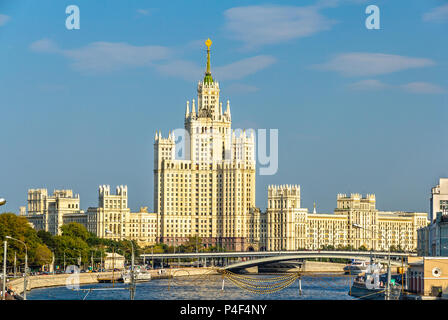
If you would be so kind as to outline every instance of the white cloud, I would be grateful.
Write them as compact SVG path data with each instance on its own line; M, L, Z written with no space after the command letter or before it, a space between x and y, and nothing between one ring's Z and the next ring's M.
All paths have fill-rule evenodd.
M317 69L324 70L335 71L347 76L368 76L385 74L408 69L436 65L432 60L423 58L415 58L397 55L377 53L365 53L355 52L353 53L346 53L338 55L326 63L312 66Z
M71 66L77 70L89 72L100 72L116 70L126 67L132 67L151 66L155 61L165 59L170 56L170 49L160 46L135 46L125 43L95 42L80 48L67 50L58 48L58 46L50 40L46 39L42 39L31 44L30 48L34 51L60 54L71 60Z
M49 53L52 52L57 53L55 52L60 52L60 50L56 44L52 41L48 39L45 38L34 42L30 45L30 49L33 51L38 52L45 52Z
M216 67L215 70L216 77L221 80L238 79L244 78L244 77L255 73L271 65L277 61L274 57L265 55L260 55L241 60L221 67Z
M378 80L372 79L362 80L348 85L348 88L355 90L371 91L387 89L396 89L410 93L419 94L437 94L444 93L447 91L438 85L426 82L412 82L399 85L394 85L388 84Z
M249 75L253 74L266 68L277 61L273 56L259 55L234 62L223 66L219 66L214 68L212 66L212 75L217 81L226 80L241 79ZM205 67L201 67L196 64L189 61L181 60L176 60L166 64L155 66L160 73L171 76L180 77L186 80L193 81L200 80L205 71Z
M372 79L368 79L366 80L362 80L348 85L349 88L355 90L379 90L384 89L388 87L388 85L378 80Z
M205 70L205 66L201 67L192 62L180 59L167 62L163 62L171 56L172 49L160 46L135 46L125 43L95 42L83 47L74 49L61 49L52 41L48 39L42 39L31 43L30 48L34 52L58 54L65 57L71 62L71 66L76 70L89 73L105 72L132 67L152 67L162 74L185 79L189 81L200 80ZM213 76L220 80L236 79L240 79L266 68L277 61L274 57L265 55L259 55L234 62L220 67L212 68Z
M189 61L181 60L176 60L168 63L156 66L156 69L162 74L175 77L179 77L189 81L195 81L199 80L204 72L203 68L201 68L196 64Z
M147 16L150 15L151 11L147 9L137 9L137 13L139 13L139 14Z
M0 26L2 26L6 24L11 18L9 16L2 14L0 14Z
M246 7L237 7L229 9L224 12L226 32L230 32L231 36L237 40L244 42L247 48L255 47L263 45L279 43L298 38L310 36L321 31L330 29L335 22L326 18L318 12L319 8L315 7L275 6L248 6Z
M72 65L77 69L81 70L96 71L108 71L122 68L123 67L132 67L149 66L155 61L165 59L169 56L170 52L168 48L160 46L135 46L124 43L94 42L85 47L73 50L65 50L64 55L72 59L73 61Z
M251 93L256 92L260 89L258 87L251 85L239 83L234 83L227 86L226 85L225 90L227 94L232 94Z
M441 23L448 22L448 4L447 4L434 8L428 12L423 15L423 21L432 22L436 22Z
M402 85L401 84L401 88L406 91L411 93L428 94L436 94L445 93L446 91L441 87L437 85L425 82L413 82Z

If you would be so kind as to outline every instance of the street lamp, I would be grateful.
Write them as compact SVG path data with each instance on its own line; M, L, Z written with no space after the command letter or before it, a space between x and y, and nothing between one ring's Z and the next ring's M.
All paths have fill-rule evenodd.
M26 243L18 239L14 238L10 236L6 236L5 238L17 241L25 246L25 267L24 286L24 290L23 294L24 296L24 300L26 300L27 284L28 266L28 261L27 248ZM6 241L5 242L6 244Z
M0 198L0 206L4 205L5 203L6 205L6 200L4 198Z
M390 245L388 245L388 273L387 278L386 295L386 299L388 300L390 296L390 292L391 272L391 266L390 249ZM361 226L361 225L354 223L352 223L352 226L359 229L364 229L370 231L370 232L379 234L382 238L386 240L387 243L388 239L384 236L378 232L371 229L366 228Z
M130 299L133 300L134 300L135 294L135 286L134 267L134 246L132 241L130 241L132 249L131 264L131 275L130 294ZM105 233L115 236L112 231L110 231L107 229L105 229Z

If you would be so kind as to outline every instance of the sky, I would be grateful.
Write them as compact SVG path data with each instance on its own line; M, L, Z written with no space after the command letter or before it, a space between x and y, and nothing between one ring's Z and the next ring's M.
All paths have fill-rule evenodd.
M448 177L447 121L448 117L448 1L432 0L365 1L361 0L261 1L52 1L0 0L0 196L9 201L0 211L18 212L19 207L26 205L28 188L71 189L80 194L82 209L98 205L98 185L128 185L129 207L137 211L142 205L153 209L153 143L156 130L167 136L169 130L183 127L186 101L196 99L196 83L203 77L206 62L205 39L212 38L211 57L212 76L220 83L222 101L230 100L233 128L278 129L278 171L273 175L260 175L257 163L256 190L256 205L264 210L267 202L267 186L271 184L297 184L301 186L302 207L312 208L315 201L318 212L333 213L338 193L376 193L377 209L428 212L431 189L441 177ZM373 4L380 8L380 29L366 29L366 7ZM76 4L80 11L80 29L68 30L66 8Z

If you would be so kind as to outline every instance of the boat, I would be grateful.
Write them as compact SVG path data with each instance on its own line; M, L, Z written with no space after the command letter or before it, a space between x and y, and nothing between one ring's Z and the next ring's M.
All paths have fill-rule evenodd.
M134 276L135 282L141 282L150 281L151 279L151 273L150 273L146 271L139 270L135 270L134 272ZM122 277L122 281L125 283L131 283L131 272L129 271L125 273L123 273Z
M348 265L343 268L345 274L358 274L366 272L367 268L368 268L369 262L368 262L361 260L352 260L351 264Z
M118 273L113 276L111 275L106 275L108 276L101 275L97 277L97 281L100 283L107 283L118 282L122 281L122 274Z
M403 279L401 274L395 275L391 275L391 282L389 288L389 295L387 295L387 273L379 274L380 267L375 265L370 266L372 267L368 267L366 272L358 275L354 280L349 292L349 295L363 300L400 300L402 297L402 283Z
M377 288L367 288L365 278L361 275L357 276L350 289L349 295L356 298L363 300L400 300L402 297L402 287L398 281L391 281L389 299L387 299L387 290L386 286L387 280L387 274L380 275L380 286ZM393 280L396 275L390 278Z

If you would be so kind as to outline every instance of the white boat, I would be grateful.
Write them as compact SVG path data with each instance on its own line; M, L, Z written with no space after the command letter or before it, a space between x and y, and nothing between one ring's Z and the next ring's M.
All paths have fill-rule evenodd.
M135 270L134 272L134 276L135 282L141 282L150 281L151 279L151 273L147 272L148 271ZM124 283L131 283L131 272L129 271L125 272L122 277Z
M343 269L346 275L347 274L358 274L366 272L369 262L368 262L361 260L353 260L352 263L344 267Z

